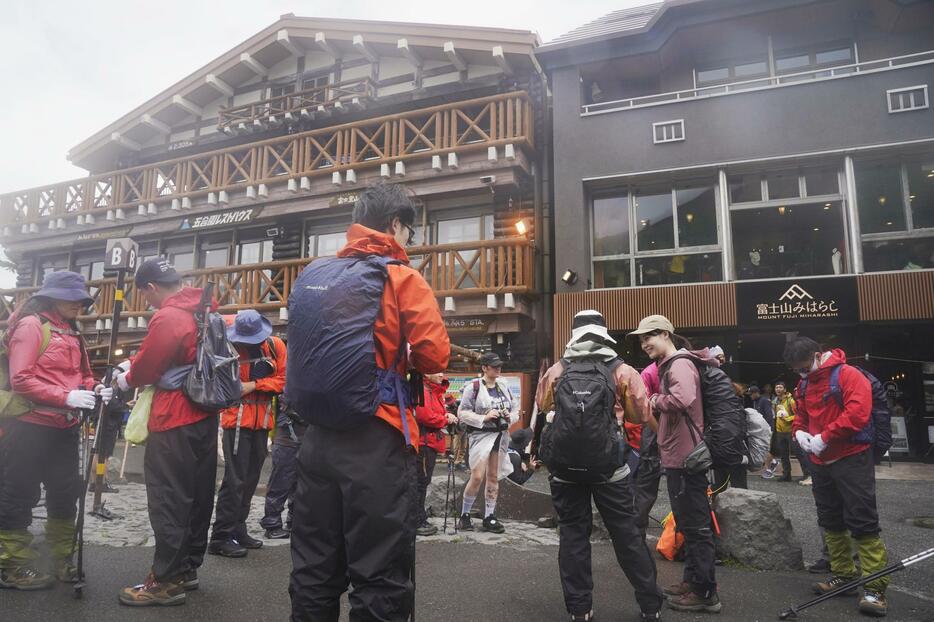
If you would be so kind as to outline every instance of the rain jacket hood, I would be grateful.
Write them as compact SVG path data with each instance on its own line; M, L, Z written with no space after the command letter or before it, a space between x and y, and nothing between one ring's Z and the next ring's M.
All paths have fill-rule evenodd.
M405 249L390 235L371 229L359 224L352 224L347 232L347 244L337 253L337 257L344 257L370 255L376 255L390 257L408 265L409 259Z

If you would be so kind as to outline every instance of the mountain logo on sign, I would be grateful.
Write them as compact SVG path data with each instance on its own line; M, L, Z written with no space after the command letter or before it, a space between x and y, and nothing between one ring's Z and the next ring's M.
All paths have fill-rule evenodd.
M813 297L805 290L797 284L793 284L778 300L796 300L813 299Z
M182 222L180 226L180 230L184 230L192 228L188 218L185 218Z

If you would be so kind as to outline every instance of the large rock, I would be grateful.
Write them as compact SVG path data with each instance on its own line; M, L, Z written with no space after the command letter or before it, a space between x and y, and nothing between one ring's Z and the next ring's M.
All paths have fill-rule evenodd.
M505 519L534 522L539 518L554 513L550 495L524 486L520 486L507 479L502 479L499 484L499 491L496 509L496 516ZM447 491L447 466L440 462L436 467L433 477L426 494L426 507L430 508L433 516L443 516ZM450 516L459 516L462 504L462 497L468 474L456 471L453 485L449 494L448 505ZM472 509L481 511L485 503L482 486Z
M760 491L731 488L715 497L714 507L721 531L718 547L720 558L730 558L746 566L761 570L799 570L803 568L802 548L793 530L790 520L784 517L782 509L775 494Z

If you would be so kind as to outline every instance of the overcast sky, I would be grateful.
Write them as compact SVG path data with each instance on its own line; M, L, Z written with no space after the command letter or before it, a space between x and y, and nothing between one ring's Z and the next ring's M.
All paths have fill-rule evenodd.
M324 3L295 0L228 0L224 2L200 2L196 0L163 0L143 3L120 0L4 0L0 9L0 71L6 86L0 90L0 193L77 178L88 174L67 162L66 151L138 105L277 20L284 12L304 16L422 22L536 30L545 42L598 17L621 8L646 4L648 0L511 0L471 0L467 2L428 0L387 1L351 0ZM0 287L10 287L10 280L0 273Z

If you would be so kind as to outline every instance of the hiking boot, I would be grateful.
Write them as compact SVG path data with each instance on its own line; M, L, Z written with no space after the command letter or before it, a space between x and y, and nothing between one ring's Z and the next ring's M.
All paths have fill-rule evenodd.
M151 572L142 584L131 587L124 588L119 595L119 602L124 605L140 607L155 606L171 606L184 604L187 597L185 589L179 582L158 582Z
M877 617L884 617L887 613L887 605L884 593L873 590L865 589L862 598L860 599L858 607L860 612L867 615Z
M196 570L193 569L181 574L175 582L187 591L193 591L198 589L200 585L200 581Z
M79 579L78 572L71 559L65 559L58 562L57 561L55 573L57 580L64 583L77 583Z
M418 526L416 530L416 535L421 536L431 536L437 534L438 530L437 526L432 525L426 521L426 522Z
M234 539L238 544L247 549L253 550L262 548L263 544L262 540L256 539L252 537L247 533L243 533Z
M463 513L459 519L458 528L461 531L473 531L474 527L470 515L467 513Z
M690 583L682 581L682 582L669 586L663 589L663 594L666 596L672 596L679 597L692 591L692 588Z
M289 539L291 534L290 531L279 527L280 528L269 529L265 531L264 536L267 539Z
M815 583L812 587L815 594L822 595L832 591L854 580L854 577L844 577L834 575L826 581ZM851 596L857 594L858 588L855 586L845 591L841 592L836 596Z
M483 531L500 534L505 532L505 528L499 520L492 514L483 519L482 526Z
M653 613L640 612L640 622L659 622L662 620L661 616L660 611L657 611Z
M119 493L119 489L112 487L109 483L105 481L101 487L101 493ZM89 484L88 491L90 493L96 493L97 489L96 482Z
M766 469L760 476L764 479L773 479L774 477L774 470L770 469Z
M807 568L808 572L815 574L826 574L831 572L831 568L830 564L828 560L822 558L818 560Z
M20 566L19 568L11 569L0 569L0 588L16 589L26 591L47 589L51 587L55 584L55 577L42 572L35 568L30 566Z
M594 611L592 608L590 611L582 614L570 614L570 618L571 622L593 622L595 619Z
M233 540L217 540L209 542L208 551L209 554L232 558L244 558L247 554L247 549Z
M706 598L703 597L692 591L675 598L669 599L669 608L679 611L719 613L722 607L718 594L714 591Z
M812 484L812 478L809 476L807 476L798 481L798 484L802 486L811 486Z

